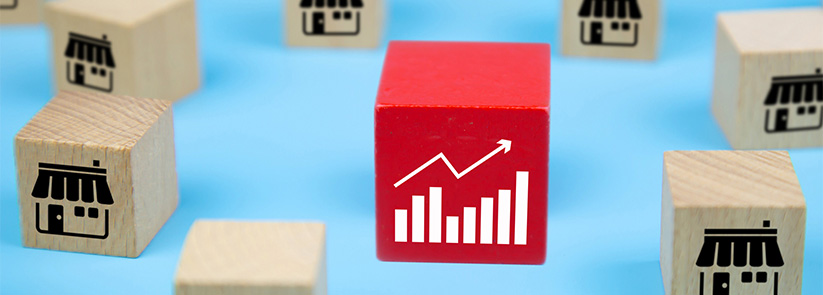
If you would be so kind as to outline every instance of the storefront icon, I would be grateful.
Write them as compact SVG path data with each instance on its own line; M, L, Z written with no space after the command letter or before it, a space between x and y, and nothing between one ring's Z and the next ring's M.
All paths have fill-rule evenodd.
M360 30L360 11L364 6L362 0L301 0L300 7L303 10L302 15L302 23L303 33L308 36L316 35L335 36L355 36L359 34Z
M580 38L581 42L586 45L619 46L632 47L638 45L639 23L642 17L637 0L584 0L578 14L581 19Z
M66 64L66 77L69 83L105 92L111 92L113 88L113 80L115 64L111 50L111 42L108 41L106 35L99 39L75 33L69 32L69 42L64 54L67 59Z
M772 133L798 131L817 130L823 128L823 75L818 67L814 75L785 76L772 77L772 83L764 104L766 108L765 129L766 133Z
M106 239L109 234L109 212L108 205L113 205L113 199L106 178L106 169L98 168L100 165L98 160L93 160L93 167L88 167L43 163L39 164L38 175L31 196L38 199L35 204L35 225L38 232L44 234L58 235L85 238ZM65 228L70 221L75 222L82 222L87 220L104 222L104 233L86 232L71 232ZM40 216L41 204L44 205L47 217L46 230L41 227ZM70 209L73 216L66 215L66 209ZM99 216L102 210L103 216Z
M6 9L11 10L17 8L18 4L18 0L4 0L0 1L0 9Z
M753 288L745 288L750 284L773 284L772 292L763 292L750 295L778 295L779 272L775 269L781 267L785 264L777 242L777 228L770 228L770 220L763 220L763 228L741 229L705 229L704 242L696 262L697 266L703 268L713 268L713 270L704 270L700 272L700 279L699 294L725 295L734 294L745 294L739 289L744 289L750 292ZM771 288L755 288L759 290L767 291ZM707 285L710 276L711 284ZM704 293L710 289L712 293Z

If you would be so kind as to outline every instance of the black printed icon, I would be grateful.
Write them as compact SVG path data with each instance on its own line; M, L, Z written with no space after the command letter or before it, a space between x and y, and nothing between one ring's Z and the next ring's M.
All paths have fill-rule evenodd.
M581 42L586 45L615 46L632 47L638 45L639 27L639 22L642 18L639 6L636 0L584 0L578 14L581 19L580 38Z
M823 128L823 76L819 67L814 75L782 76L772 78L772 83L764 104L766 106L765 129L767 133L816 130Z
M0 0L0 9L7 10L12 10L18 7L18 0Z
M329 36L357 36L360 32L360 11L364 6L362 0L301 0L300 5L302 11L302 25L303 33L308 36L318 35Z
M746 288L747 284L767 284L773 281L773 294L768 287L755 288L764 292L752 294L746 293L744 295L778 295L779 272L776 270L785 264L777 242L777 228L770 228L770 220L764 220L762 228L736 229L705 229L704 243L695 264L701 268L713 268L721 270L716 272L706 269L700 271L699 294L703 294L707 290L711 290L710 294L717 295L744 294L741 288L751 293L752 288ZM739 279L733 277L732 273L741 275ZM707 281L711 276L711 284L707 286Z
M31 195L37 199L35 206L35 225L38 233L85 238L106 239L109 234L109 211L108 206L114 203L106 178L106 169L98 168L100 165L98 160L93 160L93 167L75 166L45 163L39 163L38 175ZM72 232L66 229L69 219L73 222L85 222L90 221L104 222L104 233L88 231L78 232ZM41 228L40 213L42 203L45 207L47 220L46 229ZM73 213L74 217L67 215L66 211ZM102 210L103 216L99 216Z
M67 59L66 64L66 77L69 83L105 92L111 92L113 88L113 79L115 66L115 62L112 55L111 44L104 35L99 39L75 33L69 32L69 42L64 54Z

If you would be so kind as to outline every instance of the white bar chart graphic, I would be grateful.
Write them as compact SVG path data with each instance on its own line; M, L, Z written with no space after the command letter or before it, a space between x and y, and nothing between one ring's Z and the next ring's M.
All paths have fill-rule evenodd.
M445 244L478 244L487 245L491 244L506 245L526 245L527 241L529 171L517 171L514 192L514 200L512 200L512 189L499 189L496 197L480 196L479 213L477 206L466 206L454 213L462 213L462 217L453 215L443 216L443 190L439 187L429 187L428 210L426 209L426 196L420 195L412 195L411 209L401 208L395 209L395 242L404 243L409 242L409 218L411 218L411 243L442 243L444 233L442 228L445 220ZM425 239L426 225L425 218L428 211L428 240ZM497 213L496 236L495 240L495 208ZM462 241L460 235L460 222L462 218ZM514 226L513 238L510 228L513 222ZM512 201L514 201L514 216L512 216Z

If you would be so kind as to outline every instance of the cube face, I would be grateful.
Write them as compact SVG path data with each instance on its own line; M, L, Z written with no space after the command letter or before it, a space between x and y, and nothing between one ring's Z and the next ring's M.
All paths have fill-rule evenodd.
M700 208L698 209L675 209L675 232L673 248L675 255L673 260L673 277L671 294L698 294L702 291L705 295L728 294L752 294L756 295L801 294L805 221L805 210L800 208L786 209L765 208L721 209ZM756 280L746 281L745 276L758 276Z
M183 248L175 277L175 294L235 294L239 295L270 294L319 295L326 294L325 225L318 223L212 221L195 221L188 234Z
M385 13L384 0L286 0L284 14L285 12L286 43L291 46L340 47L378 47L383 31Z
M531 44L392 42L386 60L375 114L377 251L379 260L390 261L477 263L542 264L546 256L549 132L548 90L549 72L548 46ZM509 92L513 97L495 97ZM497 83L484 83L487 78Z
M823 38L813 30L799 30L799 28L823 26L823 8L779 11L721 14L719 18L713 106L714 114L732 146L737 149L788 148L823 146L823 115L820 111L823 105Z
M42 18L42 14L43 0L0 0L0 23L5 24L39 23Z
M650 60L656 57L661 12L659 0L563 0L562 54L579 56L642 59Z
M194 2L190 0L175 0L170 4L159 1L136 2L125 0L117 0L100 2L85 0L69 0L48 4L47 19L52 32L55 81L59 90L86 91L174 100L180 99L199 87L199 72L194 7Z
M135 257L139 255L177 206L177 190L170 105L166 102L87 93L61 92L18 133L15 144L21 224L24 245L28 247L119 256ZM123 118L132 118L124 123Z
M661 249L661 267L667 294L800 294L802 274L805 226L805 202L787 152L729 152L694 151L690 152L667 152L665 157Z

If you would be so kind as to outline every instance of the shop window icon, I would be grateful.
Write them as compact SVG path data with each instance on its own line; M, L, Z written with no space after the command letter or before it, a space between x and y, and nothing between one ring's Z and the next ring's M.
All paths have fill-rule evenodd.
M584 0L577 15L581 18L580 33L580 41L586 45L614 46L633 47L638 44L639 30L639 22L642 18L640 9L637 0Z
M360 11L364 7L363 0L301 0L300 5L302 12L302 25L303 33L308 36L357 36L360 32L361 19Z
M785 76L773 77L771 85L764 104L766 108L765 121L765 132L770 133L817 130L823 127L823 82L823 75L820 68L817 68L815 74L809 75Z
M757 288L764 291L753 295L778 295L779 273L776 269L785 265L777 241L777 228L770 228L770 220L763 220L763 228L733 229L705 229L704 242L696 262L697 266L701 268L716 268L720 271L701 270L699 284L699 294L705 294L704 291L711 290L712 295L744 294L737 289L752 290L744 287L749 284L766 284L773 279L773 288ZM733 279L732 274L739 269L740 279ZM711 277L711 284L707 287L709 276Z
M113 198L106 179L106 169L99 168L99 161L95 160L92 167L76 166L45 163L39 163L38 175L31 196L37 199L35 206L35 227L39 233L83 238L106 239L109 234L109 206L114 204ZM85 227L80 231L71 231L67 226L76 222L103 222L104 229L102 233L94 232L95 226ZM40 217L42 203L45 210L46 219L45 230L41 224ZM74 211L72 216L66 214L66 209ZM103 218L99 217L102 210Z
M111 43L104 34L101 39L99 39L71 32L69 34L69 41L64 54L67 59L66 64L66 77L69 83L96 90L106 92L112 92L113 88L113 80L115 65L111 49Z

